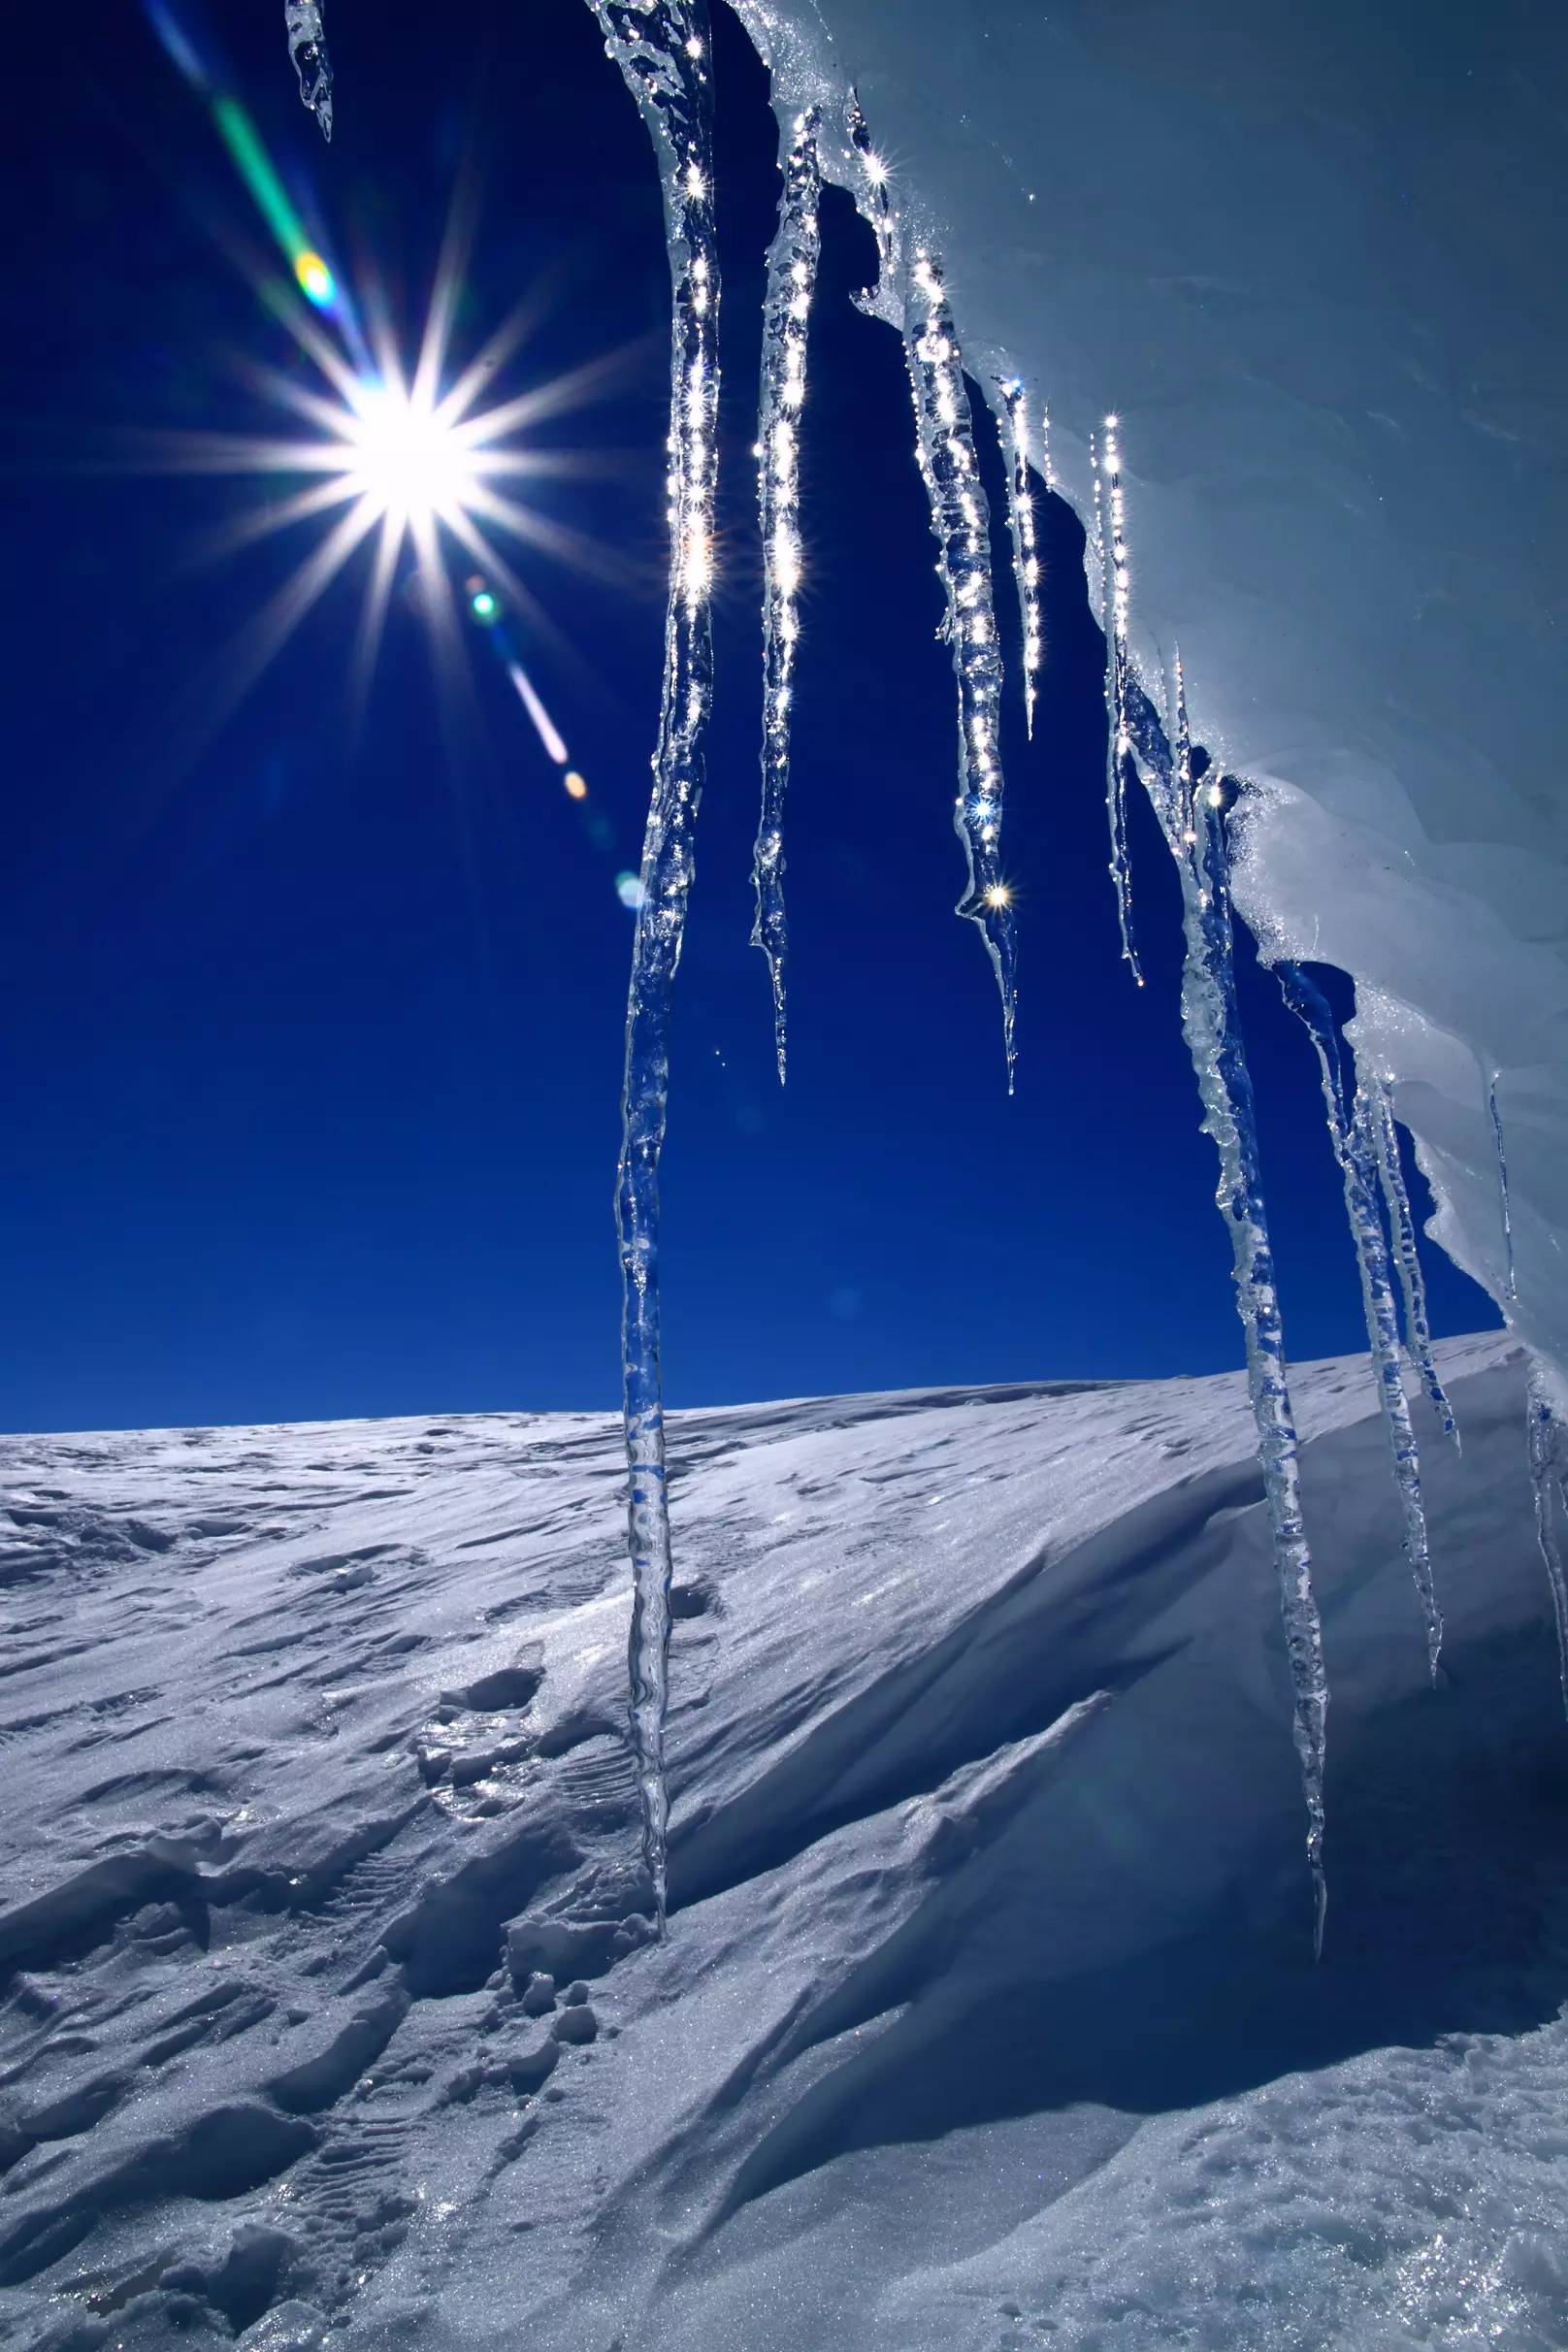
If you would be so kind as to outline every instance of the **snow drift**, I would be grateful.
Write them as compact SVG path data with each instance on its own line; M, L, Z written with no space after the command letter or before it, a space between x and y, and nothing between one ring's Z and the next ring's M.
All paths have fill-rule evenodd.
M1559 1877L1568 1751L1521 1438L1523 1363L1500 1336L1439 1350L1466 1450L1433 1452L1426 1500L1447 1644L1435 1691L1365 1359L1307 1367L1296 1388L1333 1697L1325 1963L1314 1971L1283 1650L1246 1388L1238 1378L849 1398L673 1417L670 1459L683 1538L671 1667L671 1940L647 1944L623 1686L627 1624L619 1425L572 1416L6 1440L3 1905L0 1914L0 2329L28 2352L232 2341L254 2347L807 2352L967 2352L1001 2345L1555 2345L1568 2334L1568 2239L1559 2211L1568 1927Z

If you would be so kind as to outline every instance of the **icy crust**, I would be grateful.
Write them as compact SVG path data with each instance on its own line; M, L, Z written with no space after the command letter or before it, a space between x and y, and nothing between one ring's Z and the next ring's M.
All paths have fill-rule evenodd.
M670 1428L684 1533L671 1658L671 1938L645 1941L637 1773L625 1731L620 1428L605 1415L3 1440L6 1801L0 1823L0 2334L20 2352L155 2352L239 2339L256 2352L994 2352L998 2345L1552 2345L1568 2337L1560 2080L1568 1947L1559 1861L1568 1797L1552 1612L1523 1455L1523 1365L1496 1337L1438 1351L1467 1442L1430 1463L1426 1503L1444 1566L1447 1677L1432 1690L1364 1358L1299 1368L1293 1386L1335 1698L1328 1944L1317 1970L1303 1930L1299 1806L1266 1513L1241 1379L931 1391L675 1415Z
M1568 1225L1568 1098L1562 1043L1568 1005L1568 800L1559 784L1562 547L1568 540L1568 413L1559 396L1568 299L1549 248L1568 163L1554 106L1568 68L1568 17L1515 0L1483 16L1403 0L1370 14L1349 0L1262 15L1235 0L1026 8L1011 0L736 0L773 77L781 114L815 101L830 122L853 80L887 158L901 217L945 253L958 329L975 382L1021 379L1051 407L1060 487L1090 518L1089 433L1110 408L1127 423L1136 529L1132 649L1152 679L1181 647L1197 738L1264 790L1234 887L1240 912L1279 955L1335 962L1382 1005L1362 1033L1441 1192L1436 1237L1503 1302L1506 1285L1486 1101L1493 1072L1508 1138L1518 1258L1517 1327L1568 1367L1568 1263L1551 1239ZM824 139L824 169L854 189L853 160Z

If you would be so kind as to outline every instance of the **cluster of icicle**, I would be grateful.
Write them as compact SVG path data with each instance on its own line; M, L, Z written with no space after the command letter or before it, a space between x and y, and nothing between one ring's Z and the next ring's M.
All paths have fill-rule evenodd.
M665 1753L671 1554L660 1366L658 1171L668 1118L670 1004L687 913L712 683L710 599L719 381L710 48L706 0L588 0L652 138L661 173L672 288L669 490L670 566L662 699L629 997L617 1212L623 1278L623 1370L632 1568L631 1713L645 1865L660 1933L669 1908ZM1123 954L1142 986L1132 925L1126 787L1141 780L1179 870L1183 914L1182 1023L1220 1169L1216 1199L1228 1233L1290 1678L1319 1949L1325 1912L1323 1775L1328 1687L1300 1494L1299 1464L1250 1077L1237 1007L1225 788L1192 747L1180 660L1163 720L1140 678L1129 645L1130 570L1118 419L1095 446L1094 529L1107 654L1107 818ZM901 329L958 695L958 829L968 871L958 912L980 926L999 985L1009 1086L1014 1062L1017 934L1000 861L1002 670L994 604L991 537L962 355L939 258L926 246L906 253L884 165L852 89L843 128L881 265L874 310ZM755 852L756 943L768 959L779 1077L785 1079L787 931L783 844L801 566L800 429L819 252L822 122L815 107L794 120L767 281L757 454L765 581L762 807ZM1422 1498L1419 1449L1404 1384L1397 1280L1408 1353L1447 1436L1459 1440L1434 1360L1414 1224L1387 1081L1350 1072L1328 1003L1299 964L1278 970L1286 1000L1312 1037L1359 1273L1370 1357L1434 1680L1442 1636ZM1027 721L1031 731L1043 649L1027 391L1011 380L998 385ZM1538 1534L1552 1591L1565 1707L1568 1703L1568 1586L1554 1513L1568 1510L1568 1441L1537 1368L1530 1380L1527 1433ZM331 75L314 0L286 0L287 32L304 100L331 137ZM1494 1083L1489 1095L1514 1296L1506 1163ZM1047 439L1039 471L1051 487Z
M1216 1197L1230 1241L1237 1304L1244 1330L1248 1383L1265 1495L1292 1695L1292 1727L1308 1820L1307 1854L1313 1888L1315 1948L1321 1951L1325 1909L1323 1779L1328 1688L1301 1502L1297 1442L1264 1195L1253 1092L1237 1004L1224 788L1198 777L1189 729L1184 681L1178 664L1169 726L1163 727L1126 656L1126 609L1106 627L1114 726L1125 722L1126 761L1141 778L1177 865L1182 890L1184 951L1181 1019L1198 1085L1205 1129L1215 1144L1221 1166ZM1123 556L1106 581L1108 598L1126 595L1127 571L1122 536L1119 455L1113 439L1103 454L1117 490L1111 542ZM1113 839L1123 780L1113 734Z
M1166 720L1162 725L1128 650L1129 561L1117 419L1096 451L1095 539L1101 573L1110 733L1108 813L1124 950L1134 968L1124 795L1127 768L1141 779L1177 866L1182 891L1184 934L1183 1023L1220 1168L1217 1201L1228 1230L1293 1694L1293 1727L1308 1818L1307 1848L1315 1894L1316 1942L1321 1949L1325 1902L1323 1776L1328 1690L1299 1487L1298 1450L1263 1192L1252 1089L1236 998L1225 786L1193 752L1179 657ZM1285 998L1313 1040L1360 1281L1369 1356L1401 1509L1404 1547L1424 1622L1429 1670L1436 1680L1442 1634L1421 1489L1420 1454L1406 1392L1387 1217L1404 1303L1406 1344L1448 1436L1458 1436L1433 1359L1414 1223L1386 1084L1347 1080L1341 1042L1326 999L1301 965L1286 962L1278 972Z
M1409 1217L1390 1119L1388 1141L1397 1192L1393 1193L1381 1127L1374 1143L1374 1121L1386 1107L1379 1089L1378 1111L1362 1086L1348 1102L1340 1042L1327 1002L1308 973L1296 963L1285 962L1277 971L1286 1002L1303 1023L1316 1048L1331 1142L1341 1173L1347 1215L1357 1258L1370 1359L1388 1442L1404 1522L1404 1547L1425 1623L1430 1675L1436 1682L1443 1623L1436 1600L1421 1480L1420 1454L1405 1388L1398 1321L1378 1194L1380 1175L1397 1228L1400 1209ZM1458 1440L1422 1330L1423 1364L1447 1430ZM1411 1230L1411 1264L1421 1280Z
M708 686L705 597L694 601L691 547L711 522L711 414L694 396L716 391L706 23L699 0L590 0L652 129L664 176L674 290L669 659L629 1010L620 1212L625 1283L625 1373L634 1578L633 1730L644 1810L644 1851L662 1926L667 1879L663 1753L670 1555L659 1386L657 1290L657 1170L667 1101L666 1017L684 913ZM1237 1007L1225 789L1197 778L1179 664L1171 712L1162 723L1136 672L1129 642L1130 572L1117 419L1095 452L1095 546L1103 587L1107 671L1110 861L1125 957L1142 985L1132 928L1126 793L1129 774L1141 778L1180 871L1184 927L1183 1025L1220 1167L1217 1201L1228 1231L1292 1691L1318 1946L1325 1909L1323 1781L1328 1687L1300 1494L1298 1455L1250 1079ZM1010 1085L1016 1014L1016 929L1000 861L1002 670L994 604L991 536L960 345L939 258L926 246L905 253L886 173L853 90L843 126L882 265L875 309L901 329L958 695L958 829L968 871L958 912L980 925L999 985ZM757 943L769 963L779 1077L786 1067L784 835L800 571L800 421L820 242L821 119L813 108L794 121L767 282L757 457L765 575L763 795L754 866ZM1376 1079L1348 1086L1330 1010L1306 973L1289 965L1282 983L1314 1041L1360 1272L1371 1358L1434 1676L1441 1635L1390 1267L1398 1267L1408 1346L1447 1432L1457 1437L1433 1361L1412 1216L1386 1086ZM1026 718L1031 728L1042 644L1027 392L1012 381L1000 387L1013 567L1020 606ZM1568 1691L1568 1604L1556 1580Z
M673 300L670 461L670 571L664 692L629 998L618 1212L624 1291L623 1366L634 1596L631 1664L633 1743L642 1803L644 1859L661 1932L668 1903L668 1802L664 1765L671 1556L660 1369L658 1287L658 1171L669 1099L668 1020L692 875L691 848L711 700L709 585L718 378L708 21L703 0L589 0L652 135L663 181ZM965 851L968 884L958 909L981 929L999 985L1010 1084L1016 1004L1016 928L1001 866L1000 659L993 602L990 531L960 352L936 258L921 252L907 271L902 314L921 471L928 491L960 706L956 827ZM787 927L783 891L783 811L788 783L800 577L800 421L819 247L820 121L811 110L794 123L767 284L757 452L765 572L763 792L754 871L758 909L753 937L769 962L779 1076L785 1078ZM897 284L901 263L895 216L853 93L844 128L866 175L884 271Z
M1294 1694L1294 1726L1306 1803L1320 1950L1324 1908L1323 1779L1327 1688L1299 1495L1297 1450L1260 1176L1252 1090L1236 1010L1225 785L1197 779L1179 657L1167 722L1161 726L1127 646L1129 572L1117 420L1111 417L1095 464L1095 545L1101 572L1110 731L1108 810L1124 951L1135 970L1124 794L1127 765L1142 780L1182 876L1185 949L1182 1018L1222 1170L1217 1198L1232 1238L1235 1275ZM1302 965L1288 960L1277 967L1283 996L1312 1038L1359 1274L1370 1362L1403 1519L1403 1544L1424 1623L1430 1675L1437 1680L1443 1626L1435 1589L1416 1435L1403 1372L1408 1355L1445 1435L1458 1448L1459 1433L1436 1367L1416 1230L1388 1080L1346 1072L1344 1047L1325 997ZM1552 1593L1564 1703L1568 1711L1568 1586L1553 1519L1553 1492L1566 1510L1564 1433L1538 1367L1531 1372L1528 1410L1529 1455L1539 1541ZM1488 1098L1496 1139L1504 1235L1511 1245L1506 1161L1494 1085ZM1394 1290L1395 1268L1403 1311L1403 1350ZM1508 1295L1516 1295L1510 1246Z
M284 0L285 32L290 55L298 78L302 101L314 116L326 140L330 142L333 128L333 75L325 42L321 10L316 0Z

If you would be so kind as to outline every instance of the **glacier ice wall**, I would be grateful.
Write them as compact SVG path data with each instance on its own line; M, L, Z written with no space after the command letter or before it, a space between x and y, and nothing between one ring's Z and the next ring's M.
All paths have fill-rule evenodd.
M814 101L835 124L852 82L874 122L903 218L940 247L970 375L987 391L1017 376L1051 407L1057 484L1086 517L1092 509L1088 435L1108 407L1132 425L1138 535L1132 649L1151 677L1181 648L1196 735L1254 787L1235 875L1235 899L1269 956L1331 961L1356 978L1361 1063L1387 1079L1439 1200L1434 1235L1500 1301L1523 1337L1568 1373L1568 804L1554 760L1568 496L1568 418L1558 389L1568 308L1550 235L1562 211L1568 18L1523 0L1483 12L1322 0L1312 11L1225 0L1065 0L1049 11L1002 0L735 0L788 113ZM1507 1137L1519 1295L1510 1301L1488 1092L1494 1076ZM851 156L824 138L824 171L855 188Z

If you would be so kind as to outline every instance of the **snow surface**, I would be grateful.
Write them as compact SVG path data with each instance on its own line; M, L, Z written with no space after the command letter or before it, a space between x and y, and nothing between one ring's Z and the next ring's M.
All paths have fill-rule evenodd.
M809 100L841 121L844 85L855 81L904 219L942 252L969 374L995 399L995 376L1019 373L1050 410L1059 485L1090 516L1089 435L1108 410L1120 411L1131 555L1131 635L1152 682L1182 652L1196 736L1259 788L1235 895L1269 953L1336 963L1357 980L1360 1044L1388 1076L1440 1199L1437 1237L1503 1303L1506 1272L1486 1089L1499 1070L1519 1256L1516 1325L1568 1376L1568 811L1558 755L1568 492L1568 287L1552 240L1564 206L1568 13L1534 0L1433 9L1423 0L1318 0L1309 8L1237 0L734 0L773 76L782 118ZM859 175L824 137L824 169L853 187ZM1026 1003L1020 1044L1037 1052L1044 1010Z
M20 2352L211 2343L432 2352L989 2352L998 2346L1556 2346L1568 2339L1568 2227L1562 2212L1568 1917L1560 1877L1568 1749L1525 1463L1522 1359L1499 1335L1440 1350L1465 1450L1431 1447L1426 1495L1448 1644L1434 1692L1365 1359L1306 1367L1296 1391L1330 1666L1327 1954L1315 1972L1285 1661L1246 1390L1240 1378L851 1397L673 1417L670 1454L682 1537L672 1671L671 1937L640 1941L637 1791L624 1727L627 1623L619 1423L567 1416L6 1439L0 1706L8 1774L0 1826L0 2334Z

